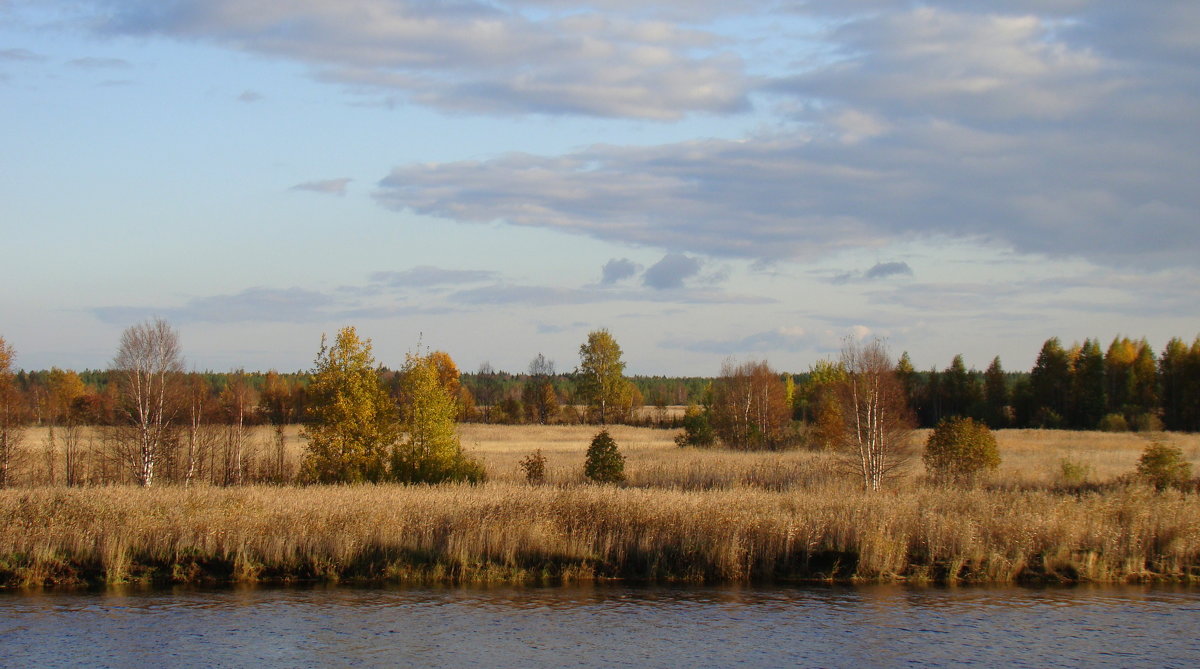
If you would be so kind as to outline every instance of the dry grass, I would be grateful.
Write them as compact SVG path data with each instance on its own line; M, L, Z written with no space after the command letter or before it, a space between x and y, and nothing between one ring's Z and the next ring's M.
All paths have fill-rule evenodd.
M1066 496L1043 492L966 491L915 487L901 492L869 494L834 486L786 493L749 489L697 492L588 486L559 487L492 484L486 486L270 488L50 488L0 491L0 577L12 584L144 581L359 579L470 581L629 578L672 581L867 580L1002 582L1046 579L1108 581L1200 578L1200 497L1133 487L1102 495Z
M135 580L170 582L284 580L527 581L615 578L675 581L842 580L949 582L1200 580L1200 496L1195 492L1165 492L1113 481L1131 472L1147 440L1137 435L1006 430L997 434L1004 464L984 488L965 490L927 486L918 459L892 490L871 496L838 472L836 456L814 452L752 453L677 448L671 431L614 426L609 429L627 457L628 488L583 485L583 454L597 426L461 426L463 446L486 464L491 481L483 486L237 487L29 487L0 491L0 584L27 585ZM518 460L538 448L548 458L547 486L525 486ZM1062 459L1090 466L1092 486L1061 486ZM1156 435L1180 448L1194 464L1200 459L1200 435ZM303 452L296 428L287 431L287 457L297 463ZM254 438L270 439L265 429Z

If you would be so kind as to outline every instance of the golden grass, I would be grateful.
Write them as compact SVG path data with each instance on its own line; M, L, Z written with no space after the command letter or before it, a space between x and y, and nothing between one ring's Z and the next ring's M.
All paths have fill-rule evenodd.
M592 486L553 487L491 484L484 486L245 487L32 489L0 491L0 579L15 585L140 580L164 582L381 579L399 581L533 581L609 578L685 581L811 580L1008 582L1026 580L1200 580L1200 499L1197 495L1130 487L1102 495L1065 496L1046 492L967 491L918 487L872 495L834 485L790 493L745 489L698 492Z
M548 581L606 578L676 581L804 580L942 582L1200 580L1200 493L1159 491L1114 480L1131 472L1148 439L1136 435L1013 430L997 432L1003 463L981 488L966 490L928 486L918 457L890 491L866 494L838 470L836 455L804 451L754 453L677 448L671 431L613 425L609 428L627 459L628 487L600 487L582 483L583 454L597 426L462 426L463 448L484 462L491 481L482 486L229 487L42 486L0 490L0 584L25 585L139 580L158 582L336 580L446 581ZM548 459L546 486L525 486L518 460L538 448ZM1089 466L1092 487L1060 485L1063 459ZM1200 435L1155 435L1180 448L1194 464L1200 459ZM294 427L287 430L287 459L298 464L303 445ZM268 444L272 433L263 427L253 438ZM36 446L38 434L33 430L25 443Z

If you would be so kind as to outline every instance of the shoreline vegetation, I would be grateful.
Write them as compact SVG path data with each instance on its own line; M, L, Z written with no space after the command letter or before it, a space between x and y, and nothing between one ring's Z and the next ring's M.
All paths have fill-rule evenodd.
M835 583L998 584L1169 582L1200 584L1200 495L1194 490L1157 490L1127 477L1147 440L1131 435L1014 430L997 432L1003 466L973 488L933 485L913 461L897 481L881 492L864 492L832 452L802 451L744 453L675 447L673 431L618 426L612 432L628 461L624 486L586 484L580 472L593 426L460 427L464 447L487 467L489 482L480 485L158 486L31 486L0 490L0 587L69 587L124 583L213 585L235 583L555 583L614 580L663 583ZM537 447L547 456L546 485L526 485L518 461ZM1159 434L1179 446L1191 462L1200 457L1200 438ZM298 440L289 440L289 459L300 456Z

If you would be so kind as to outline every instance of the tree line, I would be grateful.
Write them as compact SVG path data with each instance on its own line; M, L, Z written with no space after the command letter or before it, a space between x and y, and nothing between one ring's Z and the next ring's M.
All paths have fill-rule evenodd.
M431 350L408 355L402 368L392 371L375 363L369 340L360 340L353 327L343 328L329 344L324 337L313 368L305 374L251 373L240 370L222 375L186 371L178 334L167 322L156 319L126 328L110 368L102 373L53 369L43 373L13 370L14 350L0 337L0 487L12 485L23 470L27 482L79 484L130 481L149 487L159 481L229 485L256 482L435 482L445 480L481 480L483 467L463 455L454 426L458 420L500 418L508 410L501 395L489 396L488 374L476 374L485 381L475 387L489 402L481 409L449 354ZM637 388L625 375L621 349L607 330L597 330L580 347L580 365L571 375L571 400L580 404L562 404L553 364L539 354L520 385L521 402L508 420L595 422L601 424L634 420L643 400ZM285 459L284 427L301 422L306 452L298 470ZM265 447L250 437L250 428L259 423L274 426L272 443ZM41 445L24 444L25 431L33 424L46 430Z

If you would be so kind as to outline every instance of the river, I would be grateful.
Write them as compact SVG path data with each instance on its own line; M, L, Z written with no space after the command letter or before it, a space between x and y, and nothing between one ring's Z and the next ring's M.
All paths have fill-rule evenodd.
M627 667L819 666L834 667L946 666L1125 667L1200 667L1200 590L1138 587L1012 588L800 587L653 587L600 585L575 587L375 588L108 589L101 591L0 592L0 666L190 667L235 666L275 667L378 666L526 667L536 666Z

